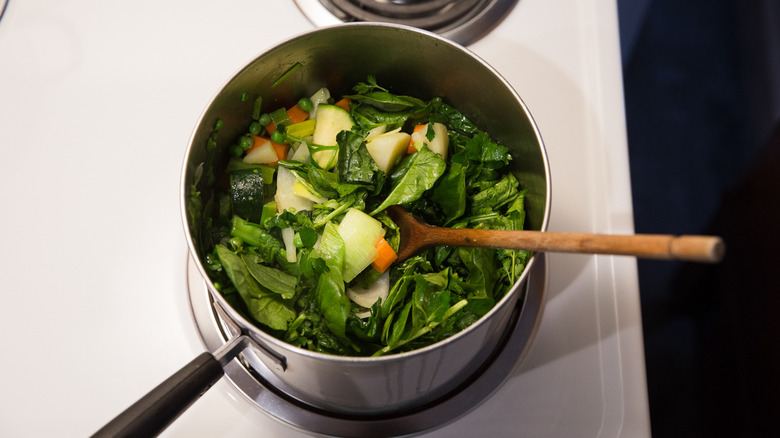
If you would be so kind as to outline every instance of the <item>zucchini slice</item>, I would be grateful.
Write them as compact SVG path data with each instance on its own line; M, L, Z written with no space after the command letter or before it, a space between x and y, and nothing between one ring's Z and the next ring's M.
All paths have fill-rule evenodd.
M231 193L232 197L233 213L238 216L251 222L260 223L262 215L264 198L263 193L263 175L261 170L257 168L237 170L230 174Z

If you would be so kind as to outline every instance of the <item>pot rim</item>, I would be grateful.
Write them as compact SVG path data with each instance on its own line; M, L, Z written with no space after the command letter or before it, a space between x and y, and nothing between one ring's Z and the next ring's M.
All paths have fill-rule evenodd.
M204 107L193 128L186 147L180 178L180 211L189 253L194 260L199 273L205 282L211 295L244 333L249 334L253 342L257 342L258 336L262 341L310 358L332 360L340 363L361 364L374 364L378 362L390 362L424 354L456 341L491 320L491 316L520 290L525 283L538 254L532 254L520 277L499 301L495 303L491 310L465 329L445 339L430 345L407 352L393 353L377 357L353 356L343 356L312 351L287 343L265 332L234 309L215 288L198 255L193 239L187 216L188 165L199 127L206 122L205 118L209 109L228 85L261 57L294 41L321 32L327 32L346 27L370 27L393 28L422 35L436 40L463 52L481 64L495 76L514 97L523 110L538 142L543 163L546 188L544 204L545 208L540 228L541 231L547 231L551 207L551 176L548 155L540 131L528 107L514 88L497 70L471 50L453 41L429 31L395 23L365 22L353 22L330 25L308 30L287 38L267 48L253 57L233 73L217 90ZM524 311L523 306L520 317L522 318Z

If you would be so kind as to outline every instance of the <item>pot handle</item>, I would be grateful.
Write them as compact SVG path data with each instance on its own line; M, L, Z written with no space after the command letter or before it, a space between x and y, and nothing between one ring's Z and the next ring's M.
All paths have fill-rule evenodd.
M221 378L224 373L223 367L233 359L247 346L248 338L242 335L232 339L213 354L205 352L198 356L96 432L92 437L97 438L142 436L147 437L157 436Z

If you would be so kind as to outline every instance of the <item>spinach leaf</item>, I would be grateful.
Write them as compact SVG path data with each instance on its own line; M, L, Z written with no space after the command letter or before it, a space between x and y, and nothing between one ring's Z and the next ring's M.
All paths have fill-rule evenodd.
M510 157L507 148L491 141L487 134L480 131L471 138L464 140L457 136L450 136L456 139L452 148L453 153L450 161L463 165L466 173L466 181L468 190L474 187L480 190L492 185L492 181L497 180L500 176L498 170L508 164Z
M295 318L296 314L291 303L283 300L277 295L264 291L251 274L241 257L237 255L222 245L217 245L216 250L218 257L228 276L246 305L251 316L256 320L274 330L287 330L287 324Z
M421 255L410 258L402 263L398 268L392 270L390 276L390 283L392 286L385 301L382 305L380 315L381 318L387 318L397 305L404 301L408 292L409 286L413 283L413 278L416 272L429 272L433 269L430 264L424 256Z
M343 183L358 184L374 188L375 181L374 175L381 172L368 151L365 145L364 137L353 131L341 131L337 136L337 142L339 146L338 162L337 166L339 178L339 181Z
M355 105L352 109L351 114L354 120L362 129L367 131L380 126L386 126L389 131L403 126L407 120L417 114L417 111L408 111L388 112L382 111L372 106L364 105Z
M380 90L378 91L370 91L363 94L348 95L343 97L345 97L357 102L365 103L381 110L390 112L399 111L415 107L421 107L425 106L425 102L417 98L409 96L396 95L387 91Z
M272 292L280 295L285 299L289 299L293 298L296 292L296 287L298 280L295 276L287 274L277 269L259 263L258 260L250 255L243 255L242 258L249 272L256 281L262 286Z
M392 205L405 204L415 201L421 197L425 191L431 188L446 169L446 162L437 154L431 151L424 146L421 150L404 158L390 177L392 189L385 199L371 214L372 216Z
M315 290L315 294L320 312L324 317L328 328L336 335L342 338L346 336L346 322L350 313L351 303L346 295L344 282L342 278L342 273L344 261L344 243L336 228L331 222L325 226L322 239L315 255L325 260L327 271L320 275Z
M473 214L482 214L486 213L497 212L499 208L513 201L519 193L517 180L512 173L507 173L496 183L485 189L474 194L471 199L472 203L471 207Z
M319 238L319 234L315 231L313 227L307 226L302 226L296 234L297 238L300 238L301 248L313 248L316 244Z
M487 248L458 248L458 255L469 271L466 281L475 288L478 292L477 296L487 296L492 297L495 291L496 278L495 259L495 251Z
M242 259L227 247L223 245L216 245L215 250L221 264L232 283L242 298L247 301L251 298L255 298L260 297L263 293L259 285L254 279L248 271Z
M389 348L393 348L405 337L409 337L407 330L407 324L409 320L409 315L411 311L413 302L409 301L402 309L394 320L389 330L386 330L385 342ZM410 325L410 331L414 328ZM391 321L391 318L387 319Z
M481 132L472 122L456 109L451 106L444 103L441 103L438 107L436 112L431 115L431 121L438 122L445 124L449 131L458 131L462 133L472 135Z
M381 328L383 327L379 315L379 310L381 306L381 300L377 300L370 309L370 315L366 320L362 320L355 315L351 315L348 319L348 328L350 332L354 334L359 338L365 341L375 342L379 341Z
M357 184L341 183L336 173L326 171L314 166L309 166L308 175L309 180L314 188L325 196L330 198L343 197L359 189L361 186Z
M459 301L447 309L442 316L440 321L431 321L423 327L418 330L414 330L406 327L408 320L408 314L406 311L411 303L410 301L400 314L397 321L392 321L390 317L385 323L386 325L383 333L386 333L387 345L383 348L375 352L372 356L380 356L411 342L429 333L440 324L446 321L461 311L469 303L465 299ZM427 345L444 338L439 335L438 339L423 343ZM386 326L392 322L393 326L389 331ZM461 330L466 327L459 327L457 331ZM401 334L396 336L396 332ZM470 323L475 322L472 319Z
M448 275L448 269L437 273L421 274L415 275L415 289L412 295L413 310L412 315L413 326L416 331L433 320L440 321L446 311L449 307L449 292L446 291Z
M524 270L531 253L524 250L516 250L498 249L497 256L502 265L505 276L505 282L509 287L517 280ZM524 198L526 191L522 190L508 208L505 216L502 215L504 226L500 229L519 230L523 229L525 216L524 203ZM495 225L494 228L500 228Z
M288 323L296 317L295 311L290 303L283 301L277 296L271 295L250 299L246 304L251 315L259 322L275 330L287 330Z
M431 200L439 206L445 217L442 222L446 223L450 223L464 214L466 210L466 190L465 173L461 164L457 163L452 163L448 171L437 183L434 187L431 196Z

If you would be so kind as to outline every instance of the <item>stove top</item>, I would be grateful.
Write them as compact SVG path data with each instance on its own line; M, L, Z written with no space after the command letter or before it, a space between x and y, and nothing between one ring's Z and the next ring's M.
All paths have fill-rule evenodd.
M0 253L7 311L0 320L3 346L15 359L1 362L0 374L6 377L0 397L0 436L88 436L204 350L187 298L187 250L179 207L179 182L185 149L200 113L227 78L265 49L314 26L294 2L228 1L187 0L115 2L37 0L8 2L0 24L0 119L4 154L0 164L0 197L5 208L0 236L6 250ZM649 436L649 420L635 259L624 257L547 254L548 275L544 312L532 345L498 388L475 407L452 422L424 433L425 438L487 436ZM544 138L552 175L551 231L626 233L633 232L616 8L614 1L522 0L486 35L468 47L497 69L525 100ZM225 436L297 438L309 435L254 407L228 379L221 380L164 432L165 437Z

